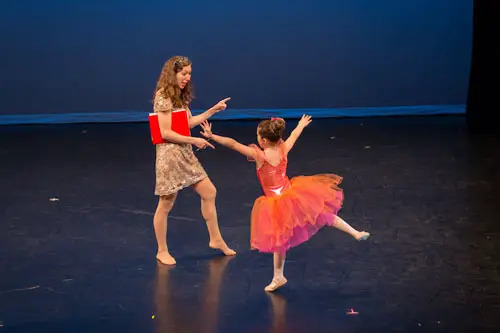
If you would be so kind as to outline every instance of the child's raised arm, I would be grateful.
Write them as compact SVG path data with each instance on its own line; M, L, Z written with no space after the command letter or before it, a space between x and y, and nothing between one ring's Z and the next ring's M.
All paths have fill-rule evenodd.
M307 115L303 115L295 129L292 132L285 142L286 152L287 153L291 150L297 140L301 134L304 128L308 126L311 121L311 116Z
M256 158L254 149L248 146L242 144L231 138L227 137L220 136L212 133L211 128L211 124L207 121L205 121L200 124L203 130L201 133L205 138L210 139L226 147L236 151L250 159L255 160Z

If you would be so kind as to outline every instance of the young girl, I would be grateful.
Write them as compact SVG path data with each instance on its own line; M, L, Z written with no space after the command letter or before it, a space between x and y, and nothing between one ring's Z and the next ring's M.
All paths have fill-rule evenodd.
M256 162L257 175L264 191L264 196L259 197L255 202L251 215L251 248L264 252L274 252L274 276L271 283L265 287L265 291L274 291L288 282L283 273L286 251L308 240L322 227L326 225L335 227L350 234L357 240L365 240L371 235L364 231L357 231L348 224L337 215L343 203L343 191L338 186L342 179L339 175L331 174L321 174L310 176L300 176L289 179L286 174L288 160L287 156L305 127L311 122L311 117L304 115L286 141L281 140L285 127L285 121L280 118L273 118L260 122L257 128L257 141L262 149L254 145L246 146L233 139L216 135L211 132L211 125L205 120L201 125L203 129L203 136L238 152Z

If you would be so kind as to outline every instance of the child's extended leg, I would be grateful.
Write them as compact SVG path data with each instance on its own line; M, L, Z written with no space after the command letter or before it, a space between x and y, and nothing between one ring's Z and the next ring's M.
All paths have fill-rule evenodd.
M333 224L334 227L343 231L349 234L357 240L365 240L369 238L370 234L367 232L363 231L359 231L350 226L350 225L341 218L339 216L335 216L335 218Z
M272 281L269 285L265 287L265 291L271 292L276 290L282 286L287 283L287 279L285 278L283 274L286 255L286 253L275 252L273 255L274 272L274 276Z

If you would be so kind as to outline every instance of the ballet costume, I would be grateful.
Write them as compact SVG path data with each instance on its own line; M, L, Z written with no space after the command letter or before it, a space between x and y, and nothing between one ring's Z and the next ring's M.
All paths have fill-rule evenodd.
M268 160L264 151L255 145L250 145L255 151L255 158L261 167L257 169L257 175L263 190L264 194L256 199L251 214L251 237L250 244L252 249L262 252L275 253L286 253L289 249L307 241L319 230L325 226L333 226L335 218L342 205L344 197L343 192L339 185L343 178L335 174L320 174L308 176L299 176L289 179L286 173L288 160L285 148L285 144L282 140L279 144L280 160L277 165L272 165Z

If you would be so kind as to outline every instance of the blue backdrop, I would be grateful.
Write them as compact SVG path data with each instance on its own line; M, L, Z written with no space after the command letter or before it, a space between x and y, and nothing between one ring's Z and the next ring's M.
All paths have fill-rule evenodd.
M164 61L174 54L188 55L193 61L193 80L197 97L192 106L194 110L209 107L225 96L231 96L230 109L226 116L250 116L278 109L284 115L310 110L326 116L345 113L354 108L353 115L400 113L462 112L466 100L472 43L472 0L364 0L296 1L292 0L244 1L154 1L124 0L115 1L79 0L2 0L0 15L0 77L0 114L4 121L25 117L57 120L39 114L60 114L61 119L80 117L114 117L116 111L125 119L150 111L152 92Z

